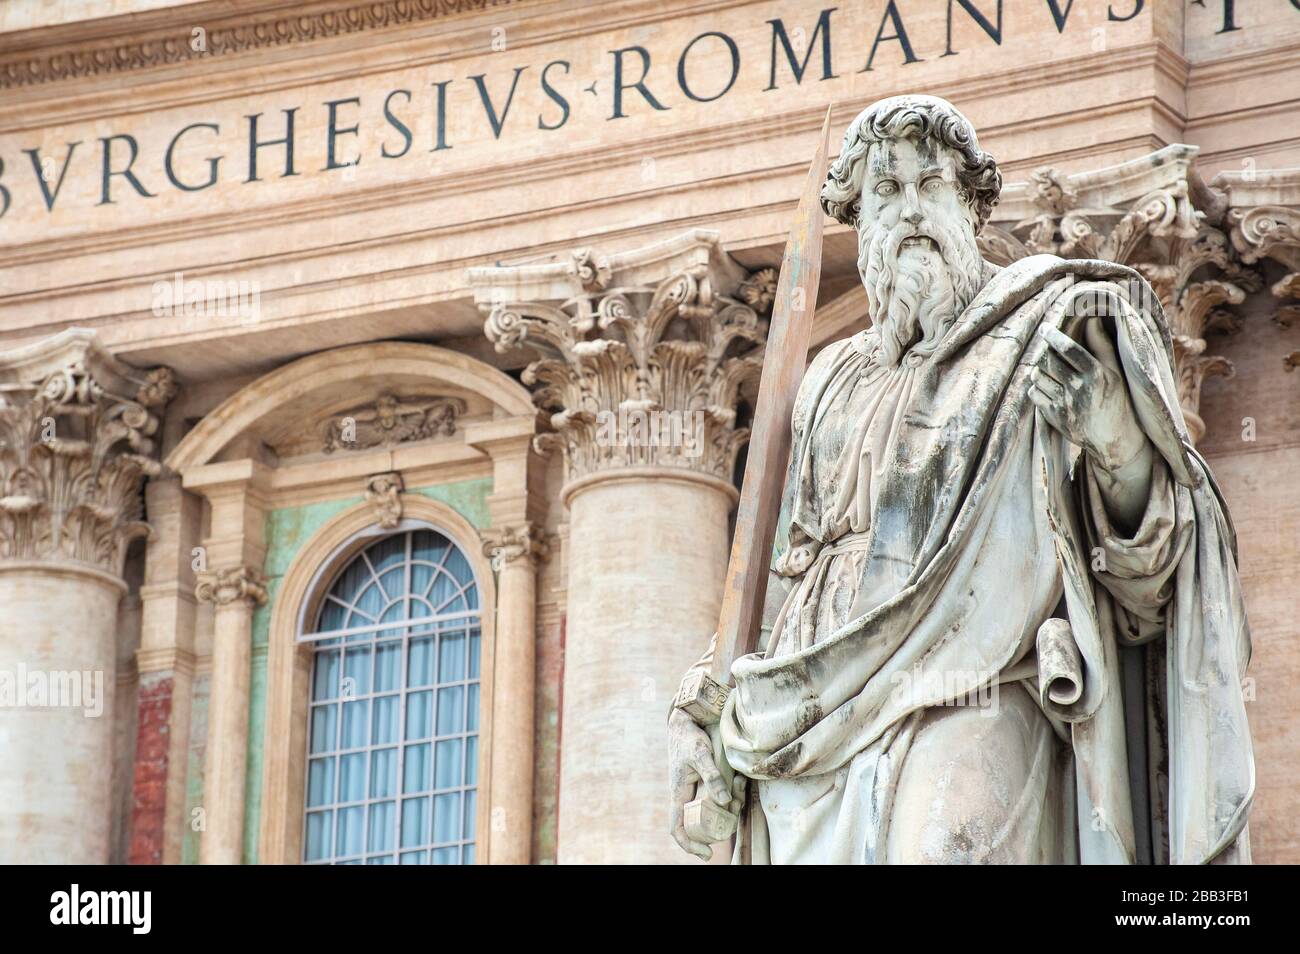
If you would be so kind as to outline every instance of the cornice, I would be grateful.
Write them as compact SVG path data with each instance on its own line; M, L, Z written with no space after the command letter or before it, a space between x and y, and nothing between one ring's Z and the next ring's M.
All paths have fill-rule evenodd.
M367 2L320 0L306 4L278 3L260 12L232 8L224 2L174 10L158 11L155 15L121 18L122 23L97 21L49 30L33 30L0 38L0 89L12 89L158 67L179 65L200 60L416 24L526 3L530 0L371 0ZM196 51L191 44L191 34L196 25L205 29L205 48Z

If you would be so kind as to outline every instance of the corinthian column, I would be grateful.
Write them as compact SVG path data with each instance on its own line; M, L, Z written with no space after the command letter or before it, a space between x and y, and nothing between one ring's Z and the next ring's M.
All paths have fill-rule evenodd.
M128 543L149 532L142 520L141 488L145 478L158 473L152 438L159 424L154 413L175 391L169 371L138 372L109 355L86 329L71 329L39 343L0 354L0 863L105 863L109 861L117 606L126 586L121 576Z
M489 864L528 864L531 854L531 823L534 763L536 564L547 553L538 527L526 524L487 531L483 548L498 575L494 664L494 683L503 705L495 706L492 714L491 793Z
M722 252L716 233L697 231L655 246L607 257L583 250L561 264L473 270L471 277L480 306L489 313L485 332L500 352L527 346L542 355L523 374L549 427L536 441L540 450L561 449L566 477L562 497L569 509L568 595L562 705L558 856L561 862L678 862L689 860L668 837L665 721L681 674L699 655L716 627L729 539L728 514L737 497L732 480L736 456L748 433L736 424L742 384L757 381L764 328L750 302L762 303L764 290Z
M200 840L200 862L204 864L239 864L242 859L251 662L252 610L266 602L267 595L261 573L247 565L200 573L196 587L197 599L214 607L212 675L207 744L205 756L204 798L205 829Z

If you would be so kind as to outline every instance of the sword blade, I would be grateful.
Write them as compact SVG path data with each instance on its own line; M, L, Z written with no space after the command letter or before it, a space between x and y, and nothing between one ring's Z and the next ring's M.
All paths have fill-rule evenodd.
M720 683L729 685L732 661L755 650L760 634L770 561L791 445L791 418L797 392L805 370L821 267L824 214L818 201L828 158L831 111L828 107L817 151L806 179L784 254L773 306L730 557L725 580L716 647L710 673Z

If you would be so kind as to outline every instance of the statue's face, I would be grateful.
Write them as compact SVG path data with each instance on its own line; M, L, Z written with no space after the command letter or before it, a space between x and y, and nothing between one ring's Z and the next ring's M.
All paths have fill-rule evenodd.
M947 149L937 148L931 140L883 140L870 149L862 190L862 222L892 230L901 223L908 223L920 237L904 240L903 248L926 247L937 250L939 236L957 230L967 230L974 234L966 204L960 193L953 154Z
M965 308L978 288L982 265L975 239L975 217L961 193L956 171L956 157L946 148L927 139L887 139L874 143L867 154L863 180L859 223L859 270L867 292L872 322L879 333L884 363L895 365L908 349L919 344L918 354L933 349L957 315Z

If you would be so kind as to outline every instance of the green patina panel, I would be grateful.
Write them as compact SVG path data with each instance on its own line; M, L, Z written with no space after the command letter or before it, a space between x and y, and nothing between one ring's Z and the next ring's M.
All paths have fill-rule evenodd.
M264 570L267 580L268 602L256 610L253 617L253 643L249 722L244 843L244 861L248 864L257 864L266 705L267 659L270 619L284 574L304 544L331 519L361 502L363 498L358 497L275 510L268 515L266 529L267 554ZM491 525L487 499L492 489L491 477L418 488L408 488L408 492L421 495L448 505L479 530ZM202 749L196 758L192 756L189 771L190 804L196 805L202 800ZM191 833L186 836L184 859L188 864L197 861L197 836ZM203 697L202 722L206 726L206 691ZM200 718L196 691L196 719ZM204 731L195 738L206 738Z
M202 807L203 793L205 741L207 736L208 706L210 695L210 676L195 676L192 686L190 741L187 758L185 835L182 840L182 864L198 864L199 831L195 826L195 821L202 817L198 810Z

